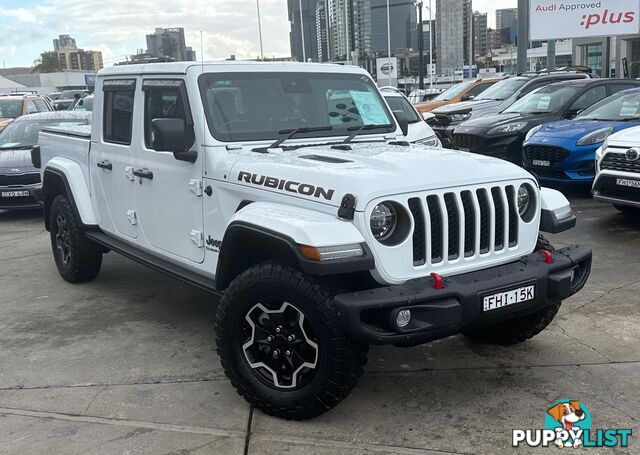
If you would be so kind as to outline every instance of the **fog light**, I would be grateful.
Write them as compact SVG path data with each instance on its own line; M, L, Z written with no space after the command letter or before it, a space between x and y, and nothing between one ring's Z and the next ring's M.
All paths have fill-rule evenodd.
M403 328L407 326L410 323L411 319L411 311L407 309L403 309L403 310L398 311L396 318L396 323L398 327Z

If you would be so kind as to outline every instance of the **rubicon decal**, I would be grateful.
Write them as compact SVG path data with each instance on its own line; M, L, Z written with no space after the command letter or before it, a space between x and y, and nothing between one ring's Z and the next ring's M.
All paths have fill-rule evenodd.
M241 171L240 170L237 180L243 182L266 187L318 198L323 198L327 200L331 200L335 191L332 189L327 189L317 186L311 184L288 180Z

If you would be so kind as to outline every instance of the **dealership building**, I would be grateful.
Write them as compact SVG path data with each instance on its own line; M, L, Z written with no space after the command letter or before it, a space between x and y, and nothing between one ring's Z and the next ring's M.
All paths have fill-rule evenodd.
M613 37L596 37L578 38L573 40L573 64L591 67L594 74L604 77L617 77L640 78L640 38L638 34Z

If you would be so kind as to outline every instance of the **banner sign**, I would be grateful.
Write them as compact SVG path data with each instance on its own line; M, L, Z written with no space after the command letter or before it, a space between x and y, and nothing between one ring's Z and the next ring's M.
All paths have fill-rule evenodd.
M610 36L640 33L640 0L530 0L529 8L530 40L535 41L554 39L576 38L594 36Z

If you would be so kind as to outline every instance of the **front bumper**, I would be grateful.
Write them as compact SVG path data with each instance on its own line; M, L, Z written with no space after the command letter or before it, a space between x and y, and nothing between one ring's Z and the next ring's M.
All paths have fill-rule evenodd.
M551 142L544 144L525 144L523 147L522 157L523 167L528 171L536 175L541 182L556 183L573 183L581 185L593 183L595 175L595 153L598 147L592 146L586 146L564 147L564 144L555 144ZM567 158L561 158L547 166L533 165L533 158L527 155L526 148L531 145L565 151Z
M41 186L35 187L22 187L14 186L12 187L0 187L0 209L4 210L41 208L43 206ZM2 197L2 193L6 193L23 192L26 191L30 194L23 196Z
M640 208L640 187L637 188L621 186L616 183L618 178L628 180L636 181L640 182L640 175L634 174L616 174L608 173L599 175L594 184L592 192L594 199L603 202Z
M591 250L581 246L571 246L552 253L553 263L546 263L542 254L535 252L515 262L492 268L445 278L443 289L434 289L432 278L417 279L398 285L336 295L334 301L340 313L346 330L350 337L360 342L374 344L416 345L536 312L547 305L559 302L582 289L588 278L591 267ZM534 284L535 288L534 299L485 312L482 304L483 296ZM395 325L395 316L400 309L410 309L412 316L411 322L405 329Z
M480 154L506 160L521 166L522 162L521 150L525 135L521 134L489 136L485 132L472 129L468 127L458 127L452 136L452 144L454 149Z

